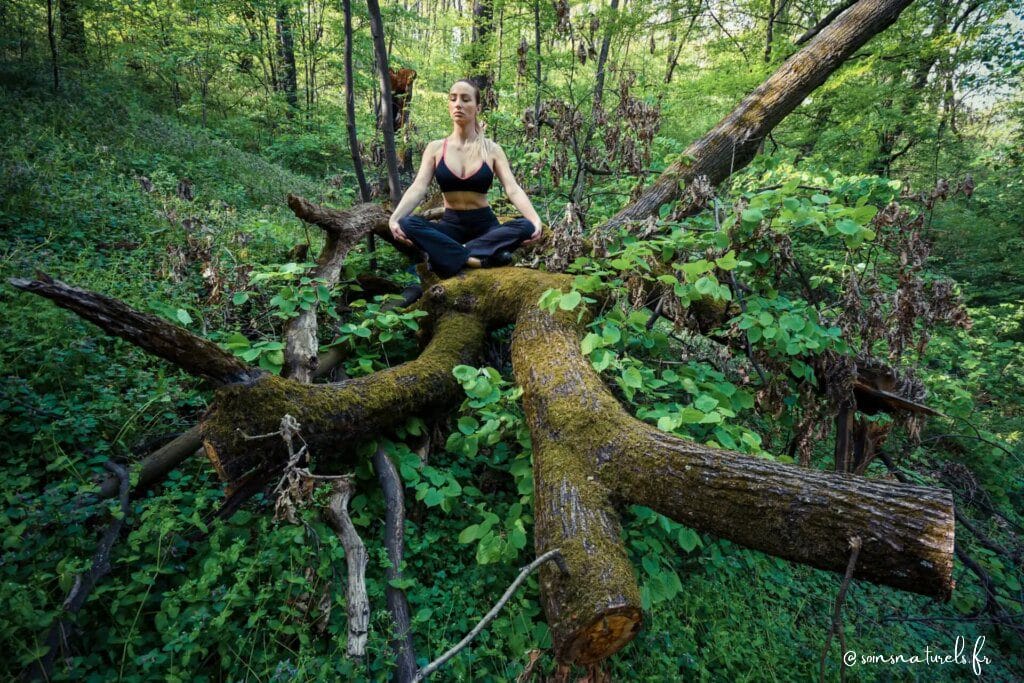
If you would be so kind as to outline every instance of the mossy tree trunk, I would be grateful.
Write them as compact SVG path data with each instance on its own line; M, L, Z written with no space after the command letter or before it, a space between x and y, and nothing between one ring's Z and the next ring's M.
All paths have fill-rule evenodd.
M806 46L783 63L772 75L745 98L707 134L690 145L679 160L667 168L650 188L602 226L609 230L656 214L661 206L680 197L683 189L698 178L704 177L713 185L717 185L752 160L761 144L772 130L865 43L892 24L913 0L859 0L818 33ZM691 211L698 211L704 205L699 200L691 202Z
M576 312L547 313L536 305L546 288L569 289L571 277L515 268L468 271L431 285L421 303L434 322L432 339L417 359L372 375L336 384L311 385L236 367L234 382L221 381L201 428L208 455L221 476L235 484L256 472L271 473L282 468L288 456L279 438L247 438L275 432L285 412L296 418L321 473L352 467L356 443L399 424L408 416L433 412L454 406L462 392L451 374L456 364L477 362L486 330L514 323L512 358L533 443L535 498L535 546L538 554L560 548L569 573L544 568L541 574L542 599L559 661L587 664L609 657L634 637L642 622L639 590L620 537L619 509L638 503L694 528L782 558L837 572L845 571L850 540L858 536L863 544L855 577L945 599L951 594L954 522L953 500L948 491L826 473L702 445L661 431L632 417L615 399L580 351ZM113 301L78 289L63 297L53 291L58 285L16 281L16 286L45 295L79 313L95 309L82 301ZM107 314L87 316L108 331L142 345L133 325L112 318L145 316L120 303ZM224 359L182 365L179 358L160 354L197 374L225 378ZM176 326L158 319L146 329L158 338L168 338ZM213 355L225 353L198 340L189 345Z

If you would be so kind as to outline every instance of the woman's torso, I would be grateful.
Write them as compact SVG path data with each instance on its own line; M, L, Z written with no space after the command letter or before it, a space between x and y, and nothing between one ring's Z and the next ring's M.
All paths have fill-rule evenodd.
M493 180L493 158L481 158L475 155L471 157L464 145L461 149L446 139L437 150L434 158L435 178L443 162L442 175L447 170L454 178L445 175L449 182L456 185L463 184L472 184L489 187ZM486 192L457 189L442 192L445 207L456 210L467 210L484 208L489 206Z

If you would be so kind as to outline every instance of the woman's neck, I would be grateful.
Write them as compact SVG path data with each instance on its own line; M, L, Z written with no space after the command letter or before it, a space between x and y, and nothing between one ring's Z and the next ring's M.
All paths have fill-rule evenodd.
M454 123L451 138L456 142L463 145L472 142L477 139L478 133L476 130L476 120L464 124Z

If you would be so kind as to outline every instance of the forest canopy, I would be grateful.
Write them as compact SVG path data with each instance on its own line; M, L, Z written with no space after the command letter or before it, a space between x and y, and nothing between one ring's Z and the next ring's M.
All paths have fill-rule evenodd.
M0 620L5 678L168 680L743 680L1024 678L1024 353L1024 157L1024 15L1006 0L699 0L576 2L568 0L421 0L417 2L17 0L0 4L2 390ZM515 252L515 264L439 278L388 230L388 216L414 178L428 144L452 132L447 92L462 77L480 86L483 122L543 220L543 239ZM488 199L502 221L521 213L497 182ZM443 199L435 183L416 213L438 217ZM924 653L954 656L939 666Z

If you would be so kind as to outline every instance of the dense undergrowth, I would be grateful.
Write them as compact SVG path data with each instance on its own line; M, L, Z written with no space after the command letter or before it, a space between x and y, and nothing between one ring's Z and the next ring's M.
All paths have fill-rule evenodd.
M39 655L43 639L77 573L85 568L113 504L76 505L108 458L133 462L196 422L211 396L197 381L42 300L8 287L5 278L42 272L175 320L269 368L278 367L281 318L305 298L287 253L295 243L319 240L289 214L282 199L290 191L343 205L351 197L232 146L230 141L147 110L117 87L92 86L58 98L8 74L0 88L3 185L0 196L2 360L0 483L5 509L0 524L0 638L7 653L0 670L9 678ZM194 458L130 509L130 530L114 553L114 568L76 618L75 655L57 666L59 678L199 680L386 679L391 666L381 533L383 504L368 464L359 468L352 516L371 550L367 585L373 611L366 662L345 659L344 552L315 509L303 510L304 526L272 521L273 501L260 495L223 523L207 523L225 493L205 459ZM855 340L815 318L807 301L778 296L780 276L759 260L755 225L791 222L793 239L825 292L858 267L837 253L875 263L869 221L900 189L881 179L766 163L735 179L718 227L709 213L674 226L668 210L662 238L612 242L608 258L577 261L578 295L552 296L543 304L571 309L597 288L610 288L621 304L601 312L582 344L596 367L638 416L679 434L782 460L797 417L798 380L779 415L762 412L750 368L731 375L690 353L664 321L648 333L649 311L624 305L631 275L670 286L684 299L732 299L724 273L741 272L755 290L734 327L799 378L812 371L804 359ZM404 584L413 612L416 649L424 661L461 639L532 555L529 440L507 359L508 330L493 339L486 369L458 368L467 397L457 414L437 425L414 419L389 443L410 499ZM642 508L632 508L623 527L649 614L644 631L611 664L616 680L804 680L815 677L840 577L765 556L683 527ZM1003 547L1020 547L1024 489L1021 341L1024 321L1018 266L972 273L955 262L960 249L988 259L999 247L982 239L947 240L938 231L938 261L926 276L959 275L973 324L971 331L936 325L918 365L932 405L949 417L931 418L918 440L896 431L887 446L913 479L954 489L960 508ZM865 583L851 585L843 622L847 649L866 654L952 653L958 635L972 648L984 636L985 675L995 681L1024 676L1024 648L1012 633L971 615L986 601L978 579L957 563L955 596L949 605ZM313 301L345 301L337 321L327 317L321 342L345 345L349 377L392 365L416 354L416 315L383 312L377 302L360 302L353 275L366 269L368 254L357 250L337 291L314 294ZM550 639L532 578L491 627L437 675L437 680L512 680ZM958 542L991 573L1007 611L1020 615L1021 571L958 530ZM970 665L874 665L853 667L854 680L969 679ZM935 207L935 224L948 227L972 209L960 198ZM402 279L405 263L382 247L378 274ZM693 255L680 272L652 272L668 251ZM813 448L813 467L831 466L828 438ZM801 233L798 223L816 210L826 228ZM803 183L828 185L829 194L800 190ZM189 179L195 198L181 198L179 183ZM833 645L827 670L838 673L838 647ZM879 463L868 476L887 476Z

